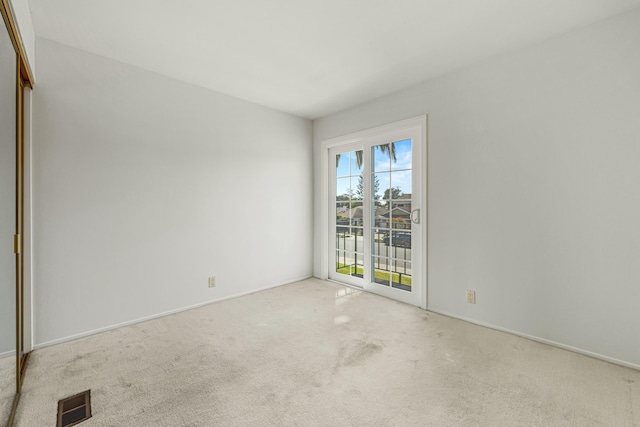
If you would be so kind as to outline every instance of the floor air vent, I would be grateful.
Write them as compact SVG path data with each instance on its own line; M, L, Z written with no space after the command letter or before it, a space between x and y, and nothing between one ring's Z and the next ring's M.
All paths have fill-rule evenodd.
M73 426L91 418L91 408L90 389L76 395L63 399L58 402L57 427L66 427Z

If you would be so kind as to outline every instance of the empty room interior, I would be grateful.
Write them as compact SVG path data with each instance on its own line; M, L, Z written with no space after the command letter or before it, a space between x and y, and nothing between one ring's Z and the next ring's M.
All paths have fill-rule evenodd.
M0 236L0 426L640 426L640 0L494 0L298 1L0 0Z

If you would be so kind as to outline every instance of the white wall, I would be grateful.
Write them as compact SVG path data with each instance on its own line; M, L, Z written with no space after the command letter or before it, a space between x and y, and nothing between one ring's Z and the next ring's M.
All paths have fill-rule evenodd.
M22 41L27 59L35 78L35 34L28 0L10 0L10 2Z
M38 85L34 93L33 195L34 219L34 339L36 346L137 319L310 276L312 272L312 122L197 87L37 37ZM207 276L217 276L217 287L208 289Z
M429 248L428 263L429 309L570 346L640 367L640 190L640 8L516 53L510 54L314 122L315 167L319 166L320 142L327 138L427 113L429 117ZM315 213L316 250L314 272L320 275L318 246L320 213ZM476 289L477 305L465 304L465 289ZM315 190L319 189L317 168Z

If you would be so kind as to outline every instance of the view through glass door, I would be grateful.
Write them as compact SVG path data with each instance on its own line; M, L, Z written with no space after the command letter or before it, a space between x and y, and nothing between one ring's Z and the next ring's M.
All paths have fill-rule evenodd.
M422 277L423 249L426 245L426 235L422 220L422 180L423 158L421 129L412 128L390 133L365 137L329 148L329 204L331 213L329 219L329 279L352 285L405 302L421 306L425 305L426 284Z
M335 152L332 158L335 159L335 195L334 199L335 211L335 224L334 228L335 240L335 270L337 277L350 283L362 286L361 280L364 276L365 241L364 236L364 201L365 197L364 188L363 161L363 149L349 152Z
M372 264L371 281L384 286L389 286L406 291L411 291L412 283L412 196L412 141L409 139L388 144L374 146L372 150L372 164L371 179L373 196L371 200L372 208Z

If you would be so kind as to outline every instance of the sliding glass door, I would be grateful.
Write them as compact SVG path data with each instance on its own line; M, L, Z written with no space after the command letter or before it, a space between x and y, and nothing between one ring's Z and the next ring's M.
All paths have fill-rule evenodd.
M422 266L426 264L426 230L422 224L423 196L424 140L422 125L403 129L394 129L388 132L372 133L335 146L328 150L329 160L328 182L329 194L329 279L352 285L408 303L423 306L426 289Z

